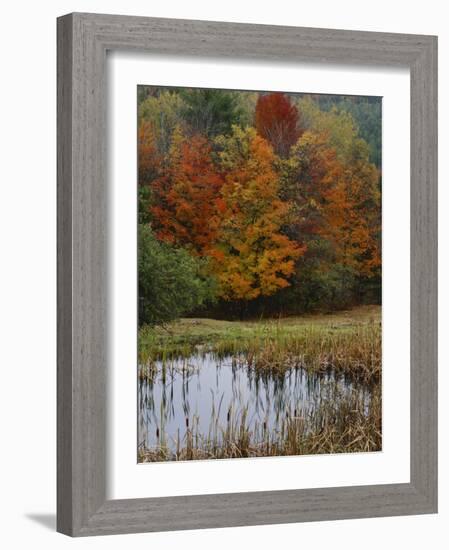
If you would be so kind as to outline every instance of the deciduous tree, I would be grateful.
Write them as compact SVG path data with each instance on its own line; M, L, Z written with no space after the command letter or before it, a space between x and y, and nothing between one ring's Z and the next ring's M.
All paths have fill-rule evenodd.
M138 133L138 173L139 223L149 223L151 219L150 213L151 195L151 184L160 174L162 159L157 146L157 140L154 126L150 121L142 120L139 126Z
M220 286L220 296L226 300L251 300L261 296L268 296L289 285L289 278L293 273L296 259L304 252L304 248L297 245L281 232L282 225L287 222L290 211L290 204L279 198L279 179L273 168L274 156L271 146L251 128L244 130L234 127L232 136L218 139L220 164L225 175L225 182L221 190L222 202L222 216L216 245L212 253L214 260L215 270Z
M187 140L179 130L174 133L172 142L163 174L152 183L153 198L153 205L151 209L153 220L153 226L159 239L183 247L200 256L206 256L216 238L219 221L221 200L220 191L222 180L211 159L211 149L206 137L195 135Z
M380 264L380 198L377 169L364 156L344 162L343 158L339 158L334 147L330 143L329 132L321 133L306 131L292 150L292 155L284 167L283 190L287 198L295 204L296 219L290 230L307 241L323 238L331 243L333 252L332 261L353 269L356 274L367 276L373 275Z
M140 123L148 123L152 126L158 153L163 157L167 156L170 146L174 129L185 126L182 113L185 106L182 98L179 93L172 90L163 90L154 95L148 95L139 105L138 115Z
M255 113L255 125L258 133L271 144L276 154L286 158L290 150L291 146L295 144L300 135L299 118L299 114L297 108L286 94L276 92L259 96L256 106Z

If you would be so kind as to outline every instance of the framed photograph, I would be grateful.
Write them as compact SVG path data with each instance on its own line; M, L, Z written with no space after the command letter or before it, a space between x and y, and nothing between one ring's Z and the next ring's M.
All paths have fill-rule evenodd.
M58 531L73 536L237 526L426 513L437 512L437 38L428 36L193 21L76 13L58 18Z

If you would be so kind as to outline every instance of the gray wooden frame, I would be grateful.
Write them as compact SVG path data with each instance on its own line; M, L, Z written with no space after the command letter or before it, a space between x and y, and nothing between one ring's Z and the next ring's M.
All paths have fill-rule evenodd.
M239 24L76 13L58 18L58 423L57 531L74 536L236 526L428 513L437 512L437 37L428 36ZM107 272L106 97L105 61L107 50L134 50L142 52L200 56L400 66L409 67L411 72L411 468L411 483L351 487L118 500L106 500L105 441L106 436L107 312Z

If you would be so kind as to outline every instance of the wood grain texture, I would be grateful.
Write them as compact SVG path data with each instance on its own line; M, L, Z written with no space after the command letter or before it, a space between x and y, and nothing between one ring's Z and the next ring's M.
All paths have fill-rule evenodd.
M74 536L150 531L220 527L410 514L432 513L437 509L437 130L437 39L429 36L177 20L90 14L71 14L58 19L58 511L58 531ZM289 62L307 61L346 64L408 66L411 72L411 482L405 484L173 497L106 501L106 422L107 332L107 258L106 93L106 51L112 49L187 56L243 58Z
M71 332L72 304L72 234L71 229L72 211L71 181L72 151L71 145L72 109L72 30L71 17L58 19L57 68L57 94L58 98L57 117L57 138L58 142L57 161L57 315L58 322L57 339L57 496L58 505L57 529L62 532L70 533L72 528L72 503L73 499L72 486L72 388L72 336Z
M437 288L437 147L437 44L436 40L422 51L411 67L411 336L411 480L417 489L427 496L437 509L437 362L437 321L438 311Z

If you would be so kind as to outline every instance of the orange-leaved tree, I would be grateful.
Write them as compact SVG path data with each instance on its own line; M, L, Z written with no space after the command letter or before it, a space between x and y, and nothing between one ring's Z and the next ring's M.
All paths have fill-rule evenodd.
M222 184L222 180L211 159L211 148L206 138L198 135L186 139L178 128L174 133L163 172L152 184L152 224L158 239L186 248L195 255L206 256L216 238L219 221L220 198L219 193Z
M380 264L380 194L378 184L378 172L374 165L370 164L362 149L349 160L339 159L335 149L329 144L329 136L327 132L318 133L307 130L292 149L291 156L285 164L289 175L285 177L284 192L295 205L295 223L302 237L306 235L310 240L319 237L326 239L332 245L333 261L352 269L355 273L365 276L373 275Z
M215 247L211 252L215 274L219 282L221 297L226 300L251 300L261 296L269 296L289 285L289 278L295 270L295 262L305 249L288 238L282 231L282 227L287 221L290 214L290 203L279 199L279 179L273 167L275 156L270 145L250 127L244 130L234 126L232 135L219 137L216 141L220 150L218 154L225 181L221 191L222 202L221 209L221 222Z
M322 234L331 239L335 244L335 250L342 263L350 267L359 275L367 277L377 274L381 264L381 223L380 208L381 200L378 182L378 172L375 166L362 158L346 166L341 180L337 186L328 190L325 195L326 201L324 209L324 217L326 221Z
M259 95L255 110L255 125L258 133L271 144L276 154L286 158L290 150L291 146L295 144L301 132L299 125L299 114L297 108L286 94L276 92L263 95Z

